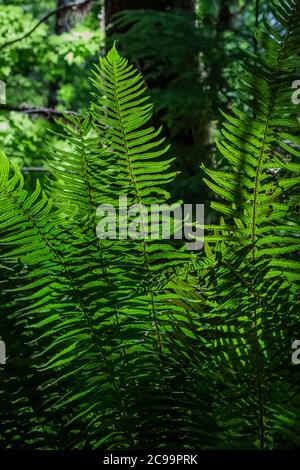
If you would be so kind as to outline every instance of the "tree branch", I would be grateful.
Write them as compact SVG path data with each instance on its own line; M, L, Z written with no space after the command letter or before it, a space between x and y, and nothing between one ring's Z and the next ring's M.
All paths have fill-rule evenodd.
M44 116L49 118L54 117L62 117L65 115L77 115L77 113L69 110L61 111L55 109L43 107L25 107L11 106L4 104L0 104L0 112L1 110L5 111L9 111L22 112L31 115L35 115L33 114Z
M12 45L26 38L32 34L39 26L48 20L51 16L55 15L59 12L66 9L71 9L76 10L79 8L83 7L88 4L95 1L100 1L98 0L84 0L83 2L79 3L74 3L62 6L56 9L49 12L43 17L37 23L32 29L26 32L26 33L19 37L9 41L1 45L0 46L0 51L7 47Z
M48 170L44 168L40 167L23 167L22 170L25 173L30 173L34 172L41 173L48 173Z

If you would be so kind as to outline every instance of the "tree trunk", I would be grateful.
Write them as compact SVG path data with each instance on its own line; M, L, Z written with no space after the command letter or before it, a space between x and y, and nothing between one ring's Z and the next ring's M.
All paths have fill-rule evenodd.
M61 35L61 34L70 32L73 26L76 22L84 17L89 11L90 5L87 5L79 9L78 7L76 10L68 8L62 9L57 11L55 21L54 31L56 35ZM58 103L57 97L60 85L60 80L56 79L49 83L48 100L48 107L55 109ZM57 0L56 7L58 9L75 3L74 0Z
M54 30L55 34L59 35L64 33L69 32L70 28L68 18L69 20L69 14L68 9L58 11L56 14L55 25ZM58 103L57 95L59 90L59 79L51 81L49 84L48 99L48 107L55 109ZM56 8L58 9L71 3L71 0L57 0Z
M196 23L194 18L195 8L195 0L105 0L104 4L105 8L106 44L107 49L110 47L114 38L118 38L120 41L119 48L124 48L124 35L126 36L129 27L123 26L118 28L113 24L114 16L126 10L150 10L158 12L166 12L166 15L172 14L172 10L176 8L180 8L186 13L190 13L190 21L187 17L191 28L185 31L186 34L193 34L192 28L195 28ZM198 122L194 124L188 116L183 127L179 132L175 133L169 123L165 123L164 131L172 143L174 154L179 153L181 158L178 158L176 168L183 174L182 178L183 184L179 184L178 188L183 188L183 193L189 193L191 190L185 188L184 181L188 181L188 185L191 178L195 175L198 170L198 164L191 162L189 156L194 149L195 145L195 136L194 127L198 127ZM149 69L145 66L148 60L141 57L130 58L129 50L122 51L130 61L134 61L136 66L140 69L143 74L149 90L159 90L160 96L167 96L169 87L178 79L178 73L171 73L167 70L166 66L167 60L163 53L160 58L156 56L152 65L152 72L160 70L155 77L149 73ZM183 66L179 73L184 73L185 67L194 74L196 81L198 77L198 56L188 51L187 52ZM156 113L153 119L153 124L157 125L162 122L162 114ZM184 197L180 190L176 190L175 200L184 198ZM142 43L142 37L135 37L134 40L138 43ZM166 35L169 32L164 29L162 32ZM165 28L168 28L168 24L165 20ZM167 113L166 108L162 113ZM176 40L173 47L176 48ZM205 129L208 127L205 122ZM153 36L153 40L158 39ZM172 19L170 23L172 26Z
M111 20L112 16L122 11L127 10L148 9L160 11L164 11L168 9L177 7L189 11L193 12L195 9L195 0L105 0L105 20L107 25Z

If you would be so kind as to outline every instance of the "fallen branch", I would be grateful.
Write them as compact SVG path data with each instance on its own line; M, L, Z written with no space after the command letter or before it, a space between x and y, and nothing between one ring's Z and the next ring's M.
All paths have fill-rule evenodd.
M21 112L32 115L39 115L44 116L49 118L54 117L63 117L66 115L77 115L77 113L73 111L68 110L62 111L57 110L57 109L42 107L25 107L11 106L3 104L0 104L0 110L6 111L10 111Z
M25 173L38 172L45 173L43 172L47 173L48 171L47 169L39 167L23 167L22 170Z

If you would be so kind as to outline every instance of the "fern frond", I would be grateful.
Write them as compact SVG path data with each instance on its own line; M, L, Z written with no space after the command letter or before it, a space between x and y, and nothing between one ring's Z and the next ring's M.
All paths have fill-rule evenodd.
M250 54L246 63L242 83L245 93L243 111L233 107L233 115L224 114L226 121L222 129L223 137L218 143L218 148L225 159L229 162L231 171L227 173L204 169L208 176L207 185L227 203L216 203L212 206L231 219L231 232L239 219L243 237L236 237L236 244L247 244L253 246L248 256L255 257L287 259L290 254L299 250L299 238L296 231L291 232L288 201L299 187L299 168L297 164L299 138L293 133L299 125L297 117L297 108L292 102L292 84L297 75L297 70L299 45L295 39L299 33L300 6L298 0L280 2L280 14L278 14L279 2L273 2L272 16L278 20L269 25L268 19L264 21L265 29L258 33L257 39L263 54L257 55ZM291 276L288 270L281 273L291 280Z

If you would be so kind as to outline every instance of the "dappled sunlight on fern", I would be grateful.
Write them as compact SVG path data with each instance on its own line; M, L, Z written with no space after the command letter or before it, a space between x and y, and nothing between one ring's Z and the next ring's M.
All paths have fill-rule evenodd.
M219 224L207 225L204 249L198 253L189 253L182 241L164 240L149 235L128 239L96 236L100 217L97 209L108 204L117 209L121 196L126 197L128 206L143 206L148 210L152 205L170 203L167 186L177 175L172 169L173 158L160 129L152 125L153 108L141 73L120 55L115 44L95 69L92 80L94 91L89 110L84 116L66 116L60 120L61 131L57 135L66 145L50 147L47 162L50 174L44 189L38 181L32 194L25 189L22 171L0 152L0 268L1 333L9 346L8 368L1 368L0 446L15 448L61 449L61 435L65 449L86 449L171 448L178 449L288 449L299 445L299 369L291 364L291 344L300 332L299 301L299 228L295 206L299 184L299 116L291 98L291 84L296 79L299 54L300 0L272 1L273 9L258 33L258 55L248 54L241 82L243 90L240 106L226 114L218 149L229 170L220 171L202 166L206 183L216 196L211 206L221 214Z

